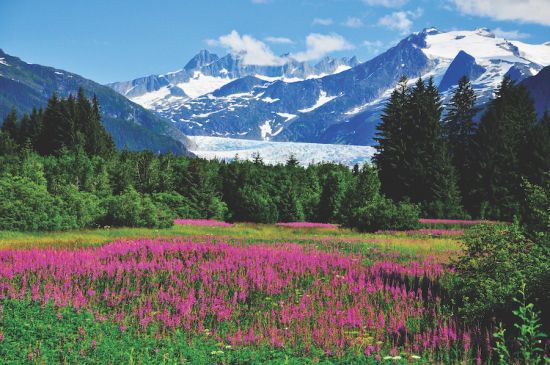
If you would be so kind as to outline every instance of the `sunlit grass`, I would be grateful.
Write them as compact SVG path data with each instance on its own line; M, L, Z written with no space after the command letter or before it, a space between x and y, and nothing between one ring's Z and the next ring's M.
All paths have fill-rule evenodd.
M459 251L461 246L460 237L413 237L404 235L386 234L363 234L346 229L306 228L290 228L273 225L239 223L232 227L212 227L185 225L176 225L168 229L123 228L94 229L56 232L12 232L0 231L0 249L49 248L77 248L101 245L113 241L132 238L191 237L207 240L218 239L235 240L247 242L271 242L322 241L327 240L347 242L363 246L398 252L405 255L422 256L432 256L445 260L451 255Z

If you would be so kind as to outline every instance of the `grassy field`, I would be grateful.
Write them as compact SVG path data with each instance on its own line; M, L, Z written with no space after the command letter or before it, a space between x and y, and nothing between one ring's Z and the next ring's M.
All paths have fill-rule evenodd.
M441 300L443 293L438 281L445 273L448 260L460 251L460 237L434 237L417 234L363 234L340 228L290 228L271 225L237 224L230 227L179 225L160 230L119 228L41 233L0 232L0 356L6 363L21 364L77 363L100 364L302 364L455 363L469 363L482 351L469 343L474 330L465 329L451 317Z

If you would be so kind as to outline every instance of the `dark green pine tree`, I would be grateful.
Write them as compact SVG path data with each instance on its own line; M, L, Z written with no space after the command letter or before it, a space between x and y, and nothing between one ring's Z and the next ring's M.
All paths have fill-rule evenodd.
M42 129L40 134L37 139L37 149L40 154L45 155L49 155L59 150L65 143L64 139L66 132L60 122L63 118L63 107L56 93L54 93L48 101L48 103L43 115L42 122Z
M431 203L426 210L427 214L440 218L462 218L464 215L463 211L461 194L458 185L458 178L446 145L441 125L442 105L440 94L431 77L426 88L425 94L426 100L426 121L424 138L427 151L424 162L427 165L424 171L428 172L419 180L425 181L429 191L430 196L427 200Z
M341 223L347 227L356 227L358 224L358 218L357 213L359 208L363 207L370 203L371 203L380 198L380 192L381 186L376 167L366 164L361 168L357 165L354 166L354 177L353 181L348 187L345 193L341 206Z
M92 100L92 104L91 127L93 132L87 142L87 150L89 150L91 154L101 156L108 159L115 152L115 145L111 135L107 131L101 122L100 106L96 96L94 93Z
M509 220L519 213L519 207L523 192L521 186L525 164L531 148L528 144L530 132L536 122L536 115L532 101L526 89L521 86L517 86L510 78L505 78L496 93L496 98L492 100L480 121L476 138L476 148L475 165L473 170L476 181L473 193L473 201L477 202L476 211L483 217L498 219Z
M405 155L403 171L405 180L404 187L407 196L413 202L422 204L425 215L445 218L462 217L461 199L457 185L457 178L443 138L441 125L442 103L439 93L431 77L426 85L422 79L418 80L411 92L406 107L410 121L404 125L408 127L405 132L406 150L410 152Z
M376 132L377 150L373 160L378 168L383 191L387 196L397 201L402 200L405 196L405 192L404 188L406 179L405 174L403 169L407 153L408 137L405 133L409 119L406 107L408 103L409 93L406 77L402 77L391 95L390 99L386 105Z
M532 183L541 186L549 185L550 171L550 114L546 111L543 117L532 129L529 135L528 149L528 153L525 159L525 174L528 180Z
M319 205L319 222L335 222L339 220L339 214L341 203L344 197L345 191L345 186L343 175L338 171L331 171L325 179L320 196Z
M38 111L35 107L31 113L29 125L25 126L22 124L21 128L27 139L35 150L38 143L39 136L42 132L43 124L43 111L41 107L39 110Z
M3 124L2 125L2 131L8 135L12 140L16 142L19 141L19 137L20 132L19 130L19 126L17 122L17 112L15 107L13 107L8 114L4 120Z
M18 135L17 117L15 108L13 108L3 121L2 127L0 130L0 155L12 155L16 154L18 149L18 145L13 137Z
M282 183L281 190L281 194L279 198L278 211L278 218L280 221L287 222L304 221L304 213L302 205L300 200L298 196L297 189L296 185L291 183L293 182L289 179L285 179Z
M444 119L443 130L445 138L453 165L455 168L458 180L458 185L466 207L471 212L471 208L473 204L469 199L472 186L472 175L471 171L474 158L474 137L476 130L474 118L478 111L475 105L476 101L476 96L474 91L468 78L464 76L460 80L447 107L447 113Z

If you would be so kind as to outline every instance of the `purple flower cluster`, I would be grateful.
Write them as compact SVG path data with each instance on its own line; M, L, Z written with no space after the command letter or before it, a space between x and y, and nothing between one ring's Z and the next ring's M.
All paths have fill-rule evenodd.
M292 228L325 228L334 229L338 228L338 226L334 224L327 223L309 222L280 222L282 223L277 223L277 226Z
M495 221L483 220L468 220L448 219L419 219L420 224L433 225L467 225L490 224L494 224L499 223Z

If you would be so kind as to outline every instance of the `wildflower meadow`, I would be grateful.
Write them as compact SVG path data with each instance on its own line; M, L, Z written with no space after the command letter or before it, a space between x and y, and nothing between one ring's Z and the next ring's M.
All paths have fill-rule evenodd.
M49 247L0 250L0 358L12 363L242 363L440 363L486 363L493 350L492 327L467 324L450 311L448 294L441 281L454 269L446 262L453 244L445 237L380 234L362 235L334 227L311 224L292 224L292 228L304 227L302 233L293 231L282 240L276 239L277 233L284 234L288 226L234 225L186 220L186 224L175 225L177 232L155 232L164 237L118 239L110 243L85 245L81 247L56 246L54 240ZM239 233L252 229L261 231L255 239L239 237ZM200 229L214 234L199 235ZM429 245L431 252L421 247L423 243Z

